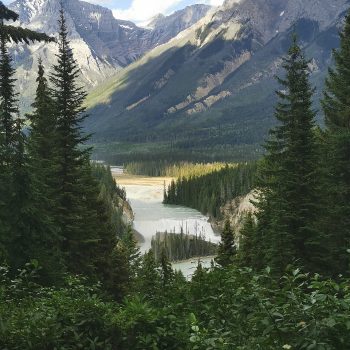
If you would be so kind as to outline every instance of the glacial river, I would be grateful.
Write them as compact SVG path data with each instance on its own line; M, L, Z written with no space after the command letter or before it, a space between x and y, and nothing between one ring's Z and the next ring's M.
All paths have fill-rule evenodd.
M157 178L123 175L119 168L112 168L112 171L117 180L119 186L124 187L135 216L134 223L134 229L144 237L144 242L139 246L142 252L148 251L151 247L151 241L156 232L174 232L179 233L181 229L191 234L202 233L207 240L216 243L220 240L219 236L215 234L207 218L196 210L182 206L166 205L162 204L163 197L164 185L169 183L172 180L168 178ZM179 269L183 272L186 277L190 277L198 263L198 259L191 259L193 260L173 264L174 268ZM201 258L202 266L210 266L211 258Z

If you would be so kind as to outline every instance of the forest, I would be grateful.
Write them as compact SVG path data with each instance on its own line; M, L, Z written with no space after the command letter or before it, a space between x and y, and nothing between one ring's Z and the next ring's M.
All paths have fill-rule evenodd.
M212 256L216 254L216 245L205 240L205 235L201 234L192 235L181 230L179 233L171 232L165 232L163 233L157 232L153 238L151 244L153 254L156 261L161 261L162 256L164 253L169 261L179 261L189 259L195 257L201 257Z
M245 195L255 188L255 178L257 170L257 164L253 162L251 163L243 163L229 166L228 164L220 169L210 171L210 168L208 174L194 173L196 174L185 174L177 180L173 180L164 193L164 204L171 204L184 205L198 210L204 214L214 218L220 218L221 213L220 208L227 202L237 197Z
M257 213L247 215L238 242L228 219L225 224L217 250L216 263L209 270L198 264L191 282L187 281L181 273L173 270L166 253L157 261L152 250L141 256L130 228L122 224L115 203L125 197L125 192L116 185L108 169L90 162L90 149L82 146L90 138L82 132L81 123L86 116L84 106L85 92L76 82L80 73L70 46L63 4L58 20L60 29L56 39L10 24L18 20L18 15L0 3L0 350L80 349L121 350L248 350L257 349L268 350L287 349L346 350L350 348L350 114L350 12L340 34L341 46L334 54L334 65L329 71L322 100L326 128L316 127L312 97L315 92L310 83L309 61L304 56L296 36L292 37L290 48L283 60L284 75L278 78L281 88L276 92L279 100L275 110L276 123L265 144L265 153L257 166L249 164L225 168L199 178L198 182L216 177L217 187L212 180L200 186L212 185L211 194L213 201L246 191L253 185L257 192L255 203ZM13 61L8 49L9 44L23 41L29 44L36 41L57 41L58 53L48 76L39 61L37 89L32 111L27 117L31 126L25 131L24 117L19 115ZM170 189L170 197L178 195L179 190ZM220 171L223 177L231 180L220 181ZM197 204L195 192L190 192Z
M223 168L226 166L226 163L216 162L206 163L180 162L176 162L157 160L159 161L137 162L130 162L125 164L124 167L125 171L129 174L136 175L143 175L157 177L174 177L178 178L204 175Z

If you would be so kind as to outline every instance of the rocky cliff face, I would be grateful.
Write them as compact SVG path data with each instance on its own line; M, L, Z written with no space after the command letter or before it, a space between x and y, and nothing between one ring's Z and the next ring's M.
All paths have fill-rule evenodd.
M178 35L182 31L190 27L201 19L211 10L211 6L200 4L196 4L198 5L189 6L184 9L177 11L169 16L165 16L160 14L153 18L147 27L152 29L152 40L160 44L166 43L167 42Z
M204 15L208 7L199 5L198 9L179 11L176 16L176 22L170 15L170 22L166 16L162 21L163 25L157 24L154 29L139 28L132 22L115 19L111 10L97 5L77 0L63 0L71 44L78 63L82 71L82 83L88 89L97 85L117 70L126 66L154 47L167 41L184 29L191 25L199 18ZM60 0L16 0L9 7L20 15L21 24L29 28L45 32L53 36L57 35L58 27L57 22L60 6ZM25 45L16 46L13 53L18 68L19 86L25 97L30 98L34 89L36 63L39 56L43 57L44 65L49 67L55 59L56 48L54 44L47 45L37 44L29 47ZM175 25L178 21L182 25Z

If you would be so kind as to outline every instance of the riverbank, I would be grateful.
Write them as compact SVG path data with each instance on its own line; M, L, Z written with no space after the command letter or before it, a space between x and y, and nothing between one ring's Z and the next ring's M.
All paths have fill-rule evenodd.
M175 205L166 205L162 204L164 192L164 183L166 187L174 179L169 177L157 177L137 176L125 174L118 170L118 172L113 174L119 186L124 188L130 205L134 214L133 229L137 232L136 237L142 253L147 252L151 247L152 238L156 235L156 232L186 232L198 236L203 235L207 241L218 243L220 238L213 230L209 222L209 218L198 211L187 207ZM172 263L174 269L181 270L185 276L190 277L195 270L199 259L209 268L213 257L197 257L190 259ZM141 236L145 239L140 240Z

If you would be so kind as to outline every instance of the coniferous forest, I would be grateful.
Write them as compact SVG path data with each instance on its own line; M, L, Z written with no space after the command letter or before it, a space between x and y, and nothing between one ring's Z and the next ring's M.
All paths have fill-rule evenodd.
M84 108L85 91L77 84L79 70L69 44L64 8L61 9L59 21L60 31L56 39L6 23L18 20L18 16L0 3L0 350L48 349L175 350L183 349L214 350L290 349L345 350L350 349L350 100L350 14L340 35L341 48L333 53L335 64L330 68L322 101L326 128L316 127L312 98L315 92L309 81L309 61L304 56L295 35L283 62L284 74L279 78L278 103L275 109L276 124L265 144L265 154L258 164L224 168L208 175L181 179L166 192L166 201L185 203L215 216L218 204L230 197L245 193L255 187L257 213L247 215L241 232L234 232L227 220L214 264L208 270L199 263L191 281L187 281L181 273L173 270L166 253L155 259L153 250L141 256L130 228L123 223L117 204L119 200L125 200L125 192L115 184L109 169L90 163L90 149L82 146L89 138L82 130L82 121L87 117ZM21 97L16 93L14 64L8 50L10 42L57 41L58 54L49 73L39 61L36 95L31 113L24 117L19 114L18 103Z
M233 166L227 165L221 169L215 170L207 174L193 175L179 177L178 181L172 181L164 193L164 204L182 204L197 209L205 214L215 218L220 218L220 207L230 200L247 194L254 189L257 166L255 162L251 163L244 163Z
M182 229L180 233L170 232L157 232L152 240L151 245L155 260L160 261L163 253L165 254L170 261L177 261L189 259L195 257L201 257L212 256L216 254L216 245L206 240L204 234L199 234L193 235L186 233Z

